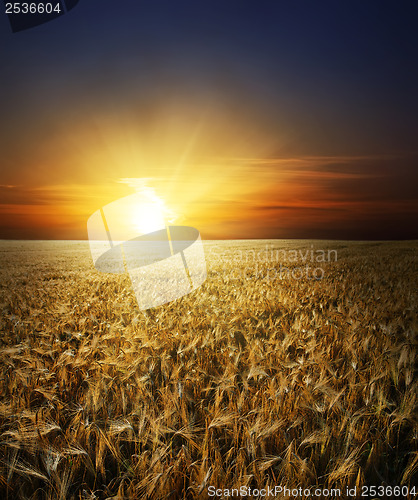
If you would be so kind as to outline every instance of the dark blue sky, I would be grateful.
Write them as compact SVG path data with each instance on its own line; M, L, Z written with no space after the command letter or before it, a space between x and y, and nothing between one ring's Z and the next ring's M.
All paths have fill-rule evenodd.
M344 171L365 170L374 178L359 185L337 185L343 197L352 189L371 193L374 186L381 186L382 200L399 200L405 192L401 229L389 231L383 227L370 235L376 237L417 237L410 224L417 214L416 193L411 186L417 185L418 89L418 8L416 2L352 1L273 1L219 0L181 1L81 0L74 9L58 19L26 31L11 33L6 14L0 17L0 61L2 76L0 85L1 139L0 144L3 155L0 184L38 188L51 184L93 182L97 170L86 172L85 166L71 169L58 156L68 157L70 147L66 142L70 136L73 151L87 147L77 130L84 129L93 150L109 140L109 129L113 127L132 137L133 128L144 143L144 158L157 165L166 161L146 148L158 149L157 138L163 138L168 155L179 156L189 133L202 123L204 139L195 141L187 153L190 165L222 158L266 158L345 157ZM116 174L112 165L102 167L107 176L129 177L136 175L129 166ZM318 225L318 236L344 237L344 231L336 227L327 232ZM180 133L178 151L169 137L177 128ZM358 237L367 237L367 226L358 230ZM348 229L346 236L356 238L356 230ZM21 234L8 228L3 235ZM328 168L317 163L318 171ZM376 215L368 223L377 224ZM379 164L384 175L379 177Z

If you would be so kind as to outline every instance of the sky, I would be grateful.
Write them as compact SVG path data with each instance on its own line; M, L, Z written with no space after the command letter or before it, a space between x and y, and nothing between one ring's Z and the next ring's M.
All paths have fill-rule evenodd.
M72 10L55 20L14 34L5 13L0 14L0 239L86 239L88 216L105 205L134 192L138 182L151 188L177 216L175 223L198 227L203 239L274 238L359 239L363 240L414 239L418 238L418 98L418 4L413 1L390 2L379 0L362 1L200 0L153 1L81 0Z

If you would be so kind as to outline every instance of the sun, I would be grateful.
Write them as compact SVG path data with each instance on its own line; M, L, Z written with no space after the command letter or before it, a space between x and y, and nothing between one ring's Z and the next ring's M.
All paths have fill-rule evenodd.
M154 232L166 228L166 223L164 205L163 201L159 202L145 202L137 203L132 213L132 223L136 231L141 234L145 234Z
M135 193L125 197L123 203L118 202L118 208L114 210L114 219L123 234L128 235L130 239L165 229L171 224L178 220L178 214L169 208L166 204L164 198L157 194L154 188L148 185L150 179L146 178L123 178L118 181L125 184L135 189Z
M171 223L173 223L177 218L177 214L166 206L165 201L153 191L149 190L138 193L134 198L134 202L130 211L131 215L131 223L134 230L138 233L143 235L164 229Z

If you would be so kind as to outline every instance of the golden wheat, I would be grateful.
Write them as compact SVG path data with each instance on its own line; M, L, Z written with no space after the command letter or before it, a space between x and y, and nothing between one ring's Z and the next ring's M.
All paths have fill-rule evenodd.
M363 243L294 241L206 242L208 279L200 289L174 302L146 312L139 312L127 277L97 273L92 266L86 242L0 242L1 373L1 440L0 497L7 499L120 499L207 498L209 484L218 488L263 487L271 486L339 488L377 484L414 486L418 481L416 346L417 243ZM278 262L253 258L269 244L276 250L337 249L339 260L322 263L323 279L277 278ZM283 263L288 269L296 269L303 261Z

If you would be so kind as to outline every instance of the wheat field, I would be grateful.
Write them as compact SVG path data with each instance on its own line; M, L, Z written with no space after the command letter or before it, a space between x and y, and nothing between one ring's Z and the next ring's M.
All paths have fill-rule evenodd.
M0 294L1 326L0 349L1 389L0 418L1 428L0 499L209 499L209 486L219 489L264 488L285 485L289 488L341 488L341 499L349 487L361 491L366 485L407 486L407 494L396 498L416 498L413 488L418 482L418 446L416 352L418 268L417 263L417 242L336 242L292 240L204 242L208 271L207 279L201 288L173 302L145 312L139 310L128 276L101 274L92 265L87 242L63 241L56 242L0 241ZM319 269L314 277L293 273L308 263ZM271 498L291 498L280 493Z

